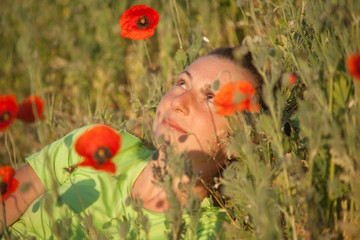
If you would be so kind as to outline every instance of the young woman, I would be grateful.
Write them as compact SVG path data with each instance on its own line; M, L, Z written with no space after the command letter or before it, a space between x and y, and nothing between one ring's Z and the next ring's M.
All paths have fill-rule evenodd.
M222 222L227 220L223 211L211 205L205 184L211 182L219 173L224 161L228 158L224 142L228 134L226 118L217 114L213 100L215 94L210 87L218 77L221 86L230 81L245 80L253 84L257 89L260 87L258 75L251 63L251 56L249 52L239 64L232 56L233 48L222 48L194 62L179 75L171 89L163 97L158 106L153 124L153 141L158 150L156 154L145 147L139 139L122 130L122 147L112 161L118 166L115 175L85 167L76 169L70 176L63 170L80 162L82 158L74 152L74 143L79 136L93 126L87 126L76 130L28 158L27 164L17 170L15 177L20 183L20 187L6 201L6 222L13 234L38 237L47 239L57 237L76 239L98 236L99 232L106 238L112 237L116 239L123 237L131 239L135 238L164 239L171 226L165 215L173 207L168 200L168 194L159 184L159 177L155 174L154 169L165 169L168 156L166 152L170 145L174 154L186 153L187 160L191 162L193 174L200 177L192 191L202 201L196 229L192 233L199 239L211 239L220 235ZM182 208L190 195L178 188L178 184L174 184L173 188ZM130 207L135 200L142 200L142 209ZM190 226L191 216L184 216L185 228ZM188 180L185 175L178 183L187 184Z

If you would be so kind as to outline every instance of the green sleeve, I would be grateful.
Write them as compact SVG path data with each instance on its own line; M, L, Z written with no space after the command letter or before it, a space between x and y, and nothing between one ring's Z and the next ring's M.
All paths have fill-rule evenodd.
M90 127L94 125L84 126L73 131L64 137L50 144L38 152L30 156L26 160L31 166L34 170L48 191L62 184L68 180L68 173L64 172L64 168L74 165L82 160L80 156L75 152L74 145L74 141L83 133Z

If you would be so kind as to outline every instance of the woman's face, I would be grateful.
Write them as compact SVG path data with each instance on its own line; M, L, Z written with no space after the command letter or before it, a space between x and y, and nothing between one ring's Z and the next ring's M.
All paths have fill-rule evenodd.
M214 94L211 87L214 82L222 72L219 79L220 87L230 80L230 74L232 81L243 79L243 80L250 79L251 75L245 70L226 59L222 59L215 56L205 56L195 61L178 76L173 87L165 94L158 105L153 125L153 135L155 146L159 147L159 145L164 140L168 142L174 147L174 151L178 153L185 152L194 160L199 161L209 160L209 156L217 156L217 158L224 158L223 151L221 140L225 138L227 131L227 119L217 114L215 106L213 102ZM225 70L230 72L223 72Z

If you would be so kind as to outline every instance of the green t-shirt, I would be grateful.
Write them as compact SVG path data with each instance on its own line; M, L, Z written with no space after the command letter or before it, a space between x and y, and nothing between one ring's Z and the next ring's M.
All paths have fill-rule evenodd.
M140 139L122 130L122 144L121 149L113 159L117 167L116 174L111 174L86 167L80 167L71 174L71 182L68 174L63 169L82 161L81 157L74 151L74 141L91 126L86 126L76 130L46 147L39 152L31 156L27 160L37 174L48 191L35 200L20 219L11 226L12 233L27 236L32 236L42 239L55 239L60 236L66 239L86 239L99 233L107 239L145 239L146 235L142 226L147 223L149 227L148 235L149 239L166 239L166 232L170 232L170 225L164 213L158 213L142 208L133 207L134 200L130 196L131 189L138 176L148 163L153 152L145 147ZM225 214L218 208L211 206L209 199L204 199L201 204L201 210L196 232L196 239L216 239L221 230L222 222L226 220ZM183 214L186 223L185 228L189 225L189 215Z

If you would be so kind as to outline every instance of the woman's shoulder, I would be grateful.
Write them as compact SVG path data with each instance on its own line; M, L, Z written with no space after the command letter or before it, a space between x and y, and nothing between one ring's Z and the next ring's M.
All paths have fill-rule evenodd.
M50 179L54 179L60 185L68 180L68 174L64 173L64 168L68 168L77 164L83 160L81 156L75 151L75 145L78 138L93 127L101 125L102 124L93 124L80 127L73 130L61 138L48 145L38 152L26 158L26 161L31 165L48 190L52 188ZM145 160L152 154L152 151L145 147L140 139L123 129L119 130L112 128L121 135L121 145L120 150L113 160L115 164L128 165L132 165Z
M107 125L105 125L111 128L121 136L120 147L119 151L112 159L115 164L119 164L123 165L124 164L131 163L132 166L137 160L141 162L148 158L154 151L150 149L144 145L143 141L136 136L130 133L125 129L117 129L114 127ZM78 138L87 131L91 130L91 128L98 126L104 126L104 124L92 124L90 125L83 126L74 130L64 137L62 144L68 147L72 148L75 144Z
M111 128L120 134L122 139L121 144L122 142L122 149L126 149L132 146L137 145L142 145L143 141L136 136L124 129L118 129L109 125L105 125L107 126ZM65 143L68 143L66 145L74 144L77 138L82 134L94 127L99 126L101 126L105 124L102 124L97 123L95 124L91 124L82 126L71 131L63 137L59 139L57 140L59 140L63 139Z

